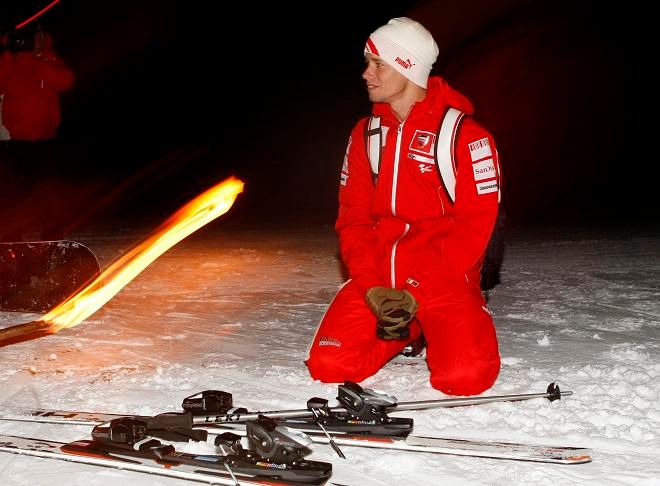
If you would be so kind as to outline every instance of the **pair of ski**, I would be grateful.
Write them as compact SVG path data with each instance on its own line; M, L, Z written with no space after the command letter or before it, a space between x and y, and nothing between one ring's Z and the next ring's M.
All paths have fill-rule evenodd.
M304 459L312 443L330 444L340 456L344 457L341 448L354 446L396 450L562 464L577 464L591 461L591 450L582 448L547 446L518 443L418 436L412 435L413 419L390 417L387 412L473 405L487 403L545 398L552 401L573 393L562 392L552 383L544 393L405 402L399 402L393 397L348 382L339 386L337 399L342 406L329 408L327 400L316 398L309 399L306 409L249 413L246 409L233 407L231 393L211 390L187 397L182 404L183 413L162 414L154 417L128 416L117 414L52 410L38 410L0 417L0 419L61 424L94 425L92 440L64 443L14 436L0 435L0 451L54 458L150 473L215 484L246 485L285 484L323 484L331 477L332 464ZM190 440L207 441L210 437L223 455L199 455L182 453L160 441L181 442Z

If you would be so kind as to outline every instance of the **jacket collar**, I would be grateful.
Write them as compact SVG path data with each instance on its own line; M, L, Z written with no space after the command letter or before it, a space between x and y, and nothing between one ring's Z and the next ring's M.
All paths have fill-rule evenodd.
M444 79L438 76L433 76L428 79L427 96L422 100L414 103L406 120L414 120L418 118L444 112L447 107L452 107L464 112L469 115L473 114L474 110L472 103L468 98L448 85ZM374 103L372 111L374 116L380 116L384 122L391 125L400 123L399 122L388 103Z

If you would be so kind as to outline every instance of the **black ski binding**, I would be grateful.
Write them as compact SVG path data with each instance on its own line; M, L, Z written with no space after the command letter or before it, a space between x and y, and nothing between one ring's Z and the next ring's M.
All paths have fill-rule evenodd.
M241 443L241 436L230 432L226 432L219 435L217 435L214 441L214 445L219 449L222 455L227 456L231 454L240 454L243 450Z
M206 441L209 433L205 430L188 427L176 426L179 421L163 420L172 418L166 415L154 417L123 417L114 419L108 423L95 426L91 434L94 441L107 446L116 447L127 449L141 450L158 448L160 444L156 438L174 442ZM168 427L163 425L174 424ZM174 413L172 417L177 417Z
M183 400L182 407L185 411L188 411L195 415L216 414L224 414L233 408L233 398L231 393L215 390L207 390L187 397Z
M336 432L355 435L365 435L387 437L406 437L413 429L413 418L393 418L388 416L387 408L396 406L396 398L386 394L363 388L352 382L346 382L338 387L338 400L346 412L332 411L325 399L314 397L307 402L307 409L314 413L315 419L280 419L280 423L296 429L320 431L324 428L329 432Z
M368 389L364 389L355 383L346 381L343 385L339 385L337 399L346 409L351 416L365 420L370 420L381 421L387 418L386 407L390 407L395 406L397 401L395 397Z
M312 443L311 439L302 432L292 430L265 416L261 416L256 420L246 421L247 448L243 447L240 436L229 432L224 433L216 437L215 444L225 456L226 465L233 470L252 475L302 483L320 484L329 478L332 472L332 464L323 462L306 460L304 457L312 451L308 446Z
M159 458L166 454L174 453L175 448L171 445L164 445L159 441L148 434L146 423L134 418L124 417L113 420L106 424L95 426L92 431L92 439L98 444L101 449L110 451L119 449L123 450L147 452Z
M279 463L292 464L301 461L303 457L311 452L308 446L312 443L311 439L303 433L288 428L288 427L281 425L273 419L260 415L258 419L246 422L246 431L250 448L263 457L271 461Z

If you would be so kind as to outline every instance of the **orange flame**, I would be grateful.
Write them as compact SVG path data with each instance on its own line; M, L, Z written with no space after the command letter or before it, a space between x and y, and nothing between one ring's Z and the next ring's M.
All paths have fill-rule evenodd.
M230 177L195 198L176 212L147 238L111 264L91 283L45 315L41 320L51 325L47 330L53 333L62 329L75 326L98 310L157 258L174 245L214 219L228 211L243 188L243 182L236 178Z

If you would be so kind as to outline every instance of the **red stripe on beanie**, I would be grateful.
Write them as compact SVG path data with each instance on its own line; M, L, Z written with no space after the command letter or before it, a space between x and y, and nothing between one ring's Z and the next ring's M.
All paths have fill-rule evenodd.
M373 54L380 57L380 54L377 49L371 38L368 38L367 43L367 45L372 54Z

